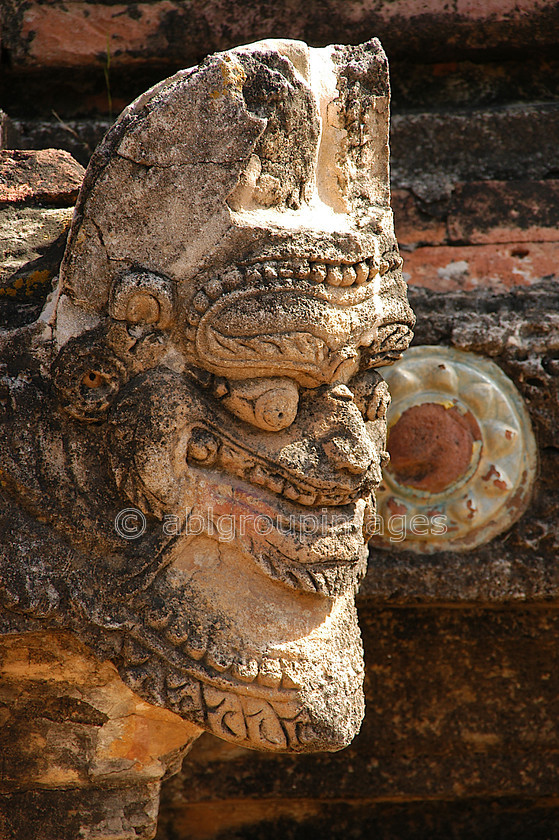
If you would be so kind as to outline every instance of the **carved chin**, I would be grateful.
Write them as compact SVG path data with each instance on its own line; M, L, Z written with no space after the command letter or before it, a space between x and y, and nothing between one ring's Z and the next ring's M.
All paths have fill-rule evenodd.
M161 703L222 738L247 747L277 751L337 750L349 744L358 730L363 713L363 656L352 594L333 599L289 592L254 569L246 569L244 556L230 546L221 546L206 536L194 539L189 558L179 558L156 579L150 594L150 608L135 625L123 647L120 673L129 685L149 701Z

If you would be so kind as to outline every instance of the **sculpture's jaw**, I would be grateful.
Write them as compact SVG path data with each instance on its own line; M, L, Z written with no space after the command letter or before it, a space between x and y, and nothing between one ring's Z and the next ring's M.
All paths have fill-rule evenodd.
M149 604L122 650L119 669L123 679L150 701L161 703L222 738L253 748L280 751L336 750L348 745L360 727L363 711L363 668L361 644L352 592L334 599L310 594L296 594L261 573L237 547L200 536L191 541L187 553L177 546L172 565L165 569L145 595Z

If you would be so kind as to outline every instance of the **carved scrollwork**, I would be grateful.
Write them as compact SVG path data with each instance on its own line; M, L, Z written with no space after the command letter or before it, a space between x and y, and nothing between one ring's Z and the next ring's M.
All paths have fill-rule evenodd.
M160 329L164 329L172 323L174 312L174 290L171 281L166 278L145 270L129 272L115 280L111 289L109 304L109 312L115 320L126 321L131 324L149 324L156 325Z

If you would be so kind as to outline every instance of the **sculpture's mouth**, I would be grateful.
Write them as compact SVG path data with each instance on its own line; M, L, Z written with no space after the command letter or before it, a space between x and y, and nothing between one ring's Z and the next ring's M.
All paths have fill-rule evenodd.
M261 286L283 280L288 286L290 281L303 281L315 287L317 292L336 289L340 290L339 294L326 298L341 305L345 302L350 303L352 298L341 291L352 287L354 293L362 286L361 296L371 290L372 283L376 278L401 267L403 261L394 251L386 259L373 256L353 260L346 258L327 260L314 260L305 258L263 259L242 263L208 279L193 297L192 307L195 311L192 316L192 320L197 321L195 312L202 313L216 300L224 294L254 286Z
M226 487L220 474L206 472L196 481L201 490L200 502L191 509L198 527L202 521L206 533L223 543L234 543L245 550L248 557L255 561L267 576L293 589L306 592L334 596L356 587L365 571L367 553L364 533L367 529L374 506L371 494L361 497L351 503L332 508L316 506L304 507L241 481L229 480Z
M346 258L327 260L317 260L302 258L292 258L254 261L243 265L247 280L253 282L292 278L309 281L314 284L322 284L332 287L340 287L344 288L361 286L373 281L375 277L401 265L400 258L395 256L390 260L369 256L369 257L353 260Z
M330 478L302 478L296 472L258 454L255 447L249 450L243 446L223 428L210 431L208 422L205 426L194 426L190 431L190 438L187 450L187 459L189 466L222 470L257 488L261 488L276 496L280 496L283 500L310 508L346 505L368 496L378 480L371 469L363 476L354 477L338 473Z

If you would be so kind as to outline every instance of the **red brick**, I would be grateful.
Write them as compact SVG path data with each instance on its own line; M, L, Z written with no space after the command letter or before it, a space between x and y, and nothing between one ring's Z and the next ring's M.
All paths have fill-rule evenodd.
M420 247L411 253L404 255L404 275L410 284L430 288L437 291L474 290L479 287L486 287L501 291L512 286L527 285L540 281L543 277L556 276L559 264L559 243L521 242L517 243L471 246L450 246Z
M131 64L141 62L152 56L165 61L166 38L159 30L162 21L169 12L180 8L181 3L162 0L156 3L144 3L107 5L81 2L39 4L34 2L29 3L22 16L20 35L12 45L12 60L15 65L63 66L68 67L106 64L109 52L111 65Z
M518 242L559 242L559 180L539 181L492 181L472 182L458 185L454 191L448 218L449 241L479 244Z
M0 150L0 207L7 205L46 204L58 206L71 206L75 203L85 172L84 168L66 151L55 149L29 151L17 150Z
M394 213L394 219L397 239L401 246L434 245L446 244L447 239L446 223L442 220L428 215L420 210L413 194L409 190L395 189L392 193L391 202Z

